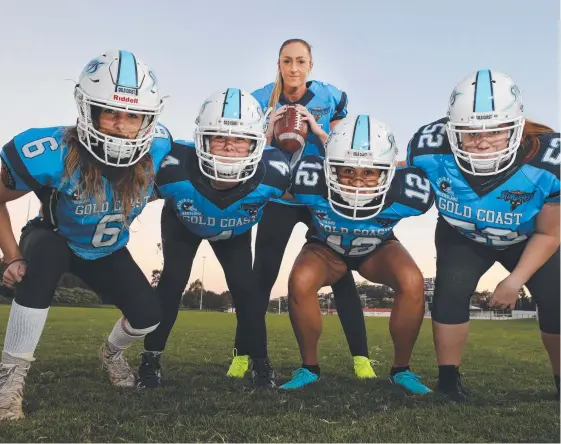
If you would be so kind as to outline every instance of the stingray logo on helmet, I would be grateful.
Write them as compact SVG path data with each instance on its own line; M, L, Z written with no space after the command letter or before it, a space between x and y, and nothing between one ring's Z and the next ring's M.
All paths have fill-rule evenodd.
M96 58L89 62L84 69L83 73L89 75L95 74L98 70L99 67L105 63L101 61Z
M216 92L203 102L196 120L196 127L194 136L195 142L196 154L199 160L199 167L202 174L216 181L229 182L244 182L254 175L261 159L265 144L265 119L260 106L256 99L250 94L237 88L230 88Z
M507 111L518 103L520 108L520 112L523 112L524 110L523 104L521 100L521 92L517 85L513 84L511 87L510 91L513 97L512 102L502 111Z
M149 150L154 136L157 123L163 108L163 102L156 88L146 81L149 77L149 68L132 53L122 50L109 51L93 60L86 66L74 91L74 95L78 110L77 130L80 141L93 157L107 165L118 167L128 167L139 161ZM101 109L109 109L115 112L133 113L139 116L137 134L107 134L99 129L98 120Z
M454 89L450 97L449 104L451 106L455 104L456 100L457 97L463 93L459 92L455 89Z

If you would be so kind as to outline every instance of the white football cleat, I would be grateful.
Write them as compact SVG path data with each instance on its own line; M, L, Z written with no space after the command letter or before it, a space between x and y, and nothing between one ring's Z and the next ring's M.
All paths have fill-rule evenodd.
M124 355L124 350L113 351L106 340L100 349L100 356L103 366L107 369L110 381L114 386L121 387L129 387L133 388L136 387L136 378Z
M25 378L29 370L31 363L24 359L16 358L6 353L3 353L2 360L0 364L0 420L16 420L23 419L24 415L22 407L23 394L25 383Z

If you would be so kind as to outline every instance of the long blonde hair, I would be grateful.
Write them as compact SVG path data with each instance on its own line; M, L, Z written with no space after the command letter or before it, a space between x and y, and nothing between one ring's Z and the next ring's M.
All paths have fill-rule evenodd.
M91 156L86 151L79 140L76 127L71 127L65 131L62 141L68 145L68 152L65 159L63 184L70 182L74 182L79 199L93 199L99 208L107 198L103 180L104 172L99 163ZM152 158L148 153L132 166L124 168L106 167L111 170L110 178L106 177L112 184L113 196L113 203L121 201L121 211L125 225L137 202L141 205L155 179L155 173Z
M274 87L269 100L268 107L275 110L279 101L281 95L283 91L283 80L280 67L278 67L277 74ZM284 41L279 50L279 61L280 59L280 55L285 46L294 43L300 43L305 46L309 54L311 62L312 60L312 49L309 43L302 39L291 39Z

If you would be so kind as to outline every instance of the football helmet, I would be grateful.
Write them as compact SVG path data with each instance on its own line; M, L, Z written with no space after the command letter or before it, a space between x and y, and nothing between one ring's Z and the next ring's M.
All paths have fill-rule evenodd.
M111 50L90 61L83 70L75 90L74 95L78 110L77 130L79 139L84 146L97 160L114 167L127 167L135 163L148 152L153 138L156 125L163 108L163 103L158 87L156 76L152 70L132 53L124 50ZM122 138L112 135L107 135L99 131L98 120L102 110L107 108L121 112L135 113L141 116L143 120L139 131L134 139Z
M246 181L254 175L262 156L266 141L265 132L265 117L257 100L249 93L236 88L229 88L215 93L206 99L201 108L195 123L196 127L194 135L196 150L201 171L204 175L216 181L231 182L239 182ZM210 151L210 136L237 137L242 137L250 140L250 149L247 157L232 157L213 155Z
M488 176L497 174L509 168L515 160L518 149L520 145L525 121L523 115L523 104L520 90L510 77L500 72L492 70L480 70L472 74L460 82L454 89L450 97L448 112L448 121L446 129L453 154L460 169L475 176ZM481 153L468 152L463 145L461 137L467 133L474 136L496 137L499 132L508 131L508 142L505 148L492 153L481 152Z
M395 174L396 166L395 160L397 149L394 136L390 128L385 124L366 115L345 117L332 130L325 146L325 159L324 166L328 192L328 200L332 209L341 216L355 220L362 220L374 217L381 211L384 205L385 198ZM380 171L379 181L376 187L366 188L339 184L337 168L341 166L376 169ZM358 216L357 211L362 211L363 216Z

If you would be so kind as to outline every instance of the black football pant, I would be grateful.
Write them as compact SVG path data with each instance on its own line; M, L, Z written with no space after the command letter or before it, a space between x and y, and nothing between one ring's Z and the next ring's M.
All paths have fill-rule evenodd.
M79 277L99 295L104 303L110 303L117 306L134 329L144 329L156 325L160 320L160 308L153 289L144 274L133 259L127 248L122 248L111 254L94 260L87 260L77 256L69 247L65 239L36 218L24 227L20 241L20 249L27 262L27 270L24 279L17 285L15 291L15 301L20 305L31 308L44 309L51 305L57 284L64 273L71 273Z
M495 262L500 262L510 273L515 267L528 241L512 245L505 249L498 250L476 242L461 234L440 216L436 226L435 240L437 255L437 268L432 313L432 318L439 323L448 324L461 324L469 321L469 302L481 277ZM537 304L540 329L545 333L560 334L560 255L559 250L530 278L526 285Z
M251 230L243 234L226 240L209 242L223 269L228 287L233 299L236 311L238 342L236 346L239 355L248 355L254 358L263 358L267 356L265 316L258 308L258 287L252 268ZM156 291L162 312L162 318L158 328L145 337L145 350L154 351L163 351L177 317L182 296L189 279L193 262L198 248L203 239L190 232L181 222L172 208L165 205L161 217L163 258L164 262L162 274Z

